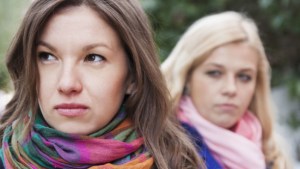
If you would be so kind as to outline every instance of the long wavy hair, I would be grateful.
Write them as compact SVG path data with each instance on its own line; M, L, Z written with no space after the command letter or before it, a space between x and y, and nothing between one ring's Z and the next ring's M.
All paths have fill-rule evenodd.
M242 14L232 11L228 11L217 14L210 15L198 20L186 31L168 57L161 66L162 71L166 79L169 90L174 104L173 111L176 112L181 97L184 93L186 83L194 68L198 66L205 61L211 52L215 49L221 46L229 43L238 42L248 43L258 53L259 59L257 82L254 96L250 104L249 108L257 117L262 125L263 135L263 151L265 155L265 160L267 164L273 163L274 169L283 169L283 166L287 163L275 138L274 125L274 116L271 103L270 90L270 66L256 25L254 21Z
M23 118L31 112L30 119L23 129L23 135L28 134L38 109L37 89L39 84L39 77L36 60L36 54L37 42L49 18L54 15L57 11L70 7L83 5L87 6L95 11L112 26L119 36L127 55L129 63L129 71L132 76L131 78L135 85L131 95L126 98L126 110L132 120L137 131L144 137L145 145L154 157L156 168L165 169L199 168L204 165L199 158L195 149L190 141L171 114L170 96L159 68L159 63L148 19L138 1L136 0L89 0L35 0L31 5L23 20L21 25L10 46L7 56L7 60L6 64L13 82L15 92L11 100L6 107L5 112L1 118L0 133L2 135L5 128L11 125L18 125Z

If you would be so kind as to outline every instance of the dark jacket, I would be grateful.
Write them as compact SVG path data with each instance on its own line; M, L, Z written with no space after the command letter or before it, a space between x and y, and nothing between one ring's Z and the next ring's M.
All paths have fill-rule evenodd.
M217 161L212 155L208 147L205 143L201 135L197 132L195 128L186 123L184 123L182 122L181 124L183 127L187 132L187 133L194 142L197 149L198 153L200 156L204 161L207 168L208 169L222 169L221 165L217 162Z

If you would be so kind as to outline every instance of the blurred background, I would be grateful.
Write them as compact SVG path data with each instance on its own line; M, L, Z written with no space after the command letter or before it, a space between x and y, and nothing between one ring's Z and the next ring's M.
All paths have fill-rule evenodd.
M275 109L277 114L276 123L276 129L283 137L286 141L285 150L290 153L295 163L295 168L300 169L299 160L300 162L300 55L300 0L163 0L140 0L148 14L155 32L155 36L160 56L161 62L166 58L180 37L189 26L196 20L206 15L219 12L231 10L241 12L253 19L257 23L272 69L272 96L275 103Z
M295 168L300 169L299 160L300 162L300 62L300 0L163 0L140 0L150 19L155 33L155 37L159 51L161 62L166 58L182 34L193 22L201 17L206 15L223 11L232 10L244 13L255 20L258 26L272 69L272 95L275 102L277 117L277 129L287 142L286 150L291 154L293 159L296 163ZM5 54L13 36L17 29L25 12L31 1L32 0L0 0L0 112L12 95L12 87L5 65Z

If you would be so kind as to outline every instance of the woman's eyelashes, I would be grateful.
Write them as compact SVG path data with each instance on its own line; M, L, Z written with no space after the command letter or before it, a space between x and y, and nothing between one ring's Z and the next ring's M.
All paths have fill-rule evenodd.
M57 59L53 54L46 52L38 52L38 57L40 61L45 63L48 62L55 61Z
M222 74L223 73L219 70L208 70L210 71L206 71L206 73L208 76L216 78L221 76Z
M84 61L89 62L95 63L99 63L103 61L105 61L105 59L102 55L94 54L88 54L84 59Z
M215 78L221 78L225 73L220 70L208 70L210 71L207 71L204 73L210 77ZM236 78L241 81L246 83L247 82L248 82L252 80L252 76L246 73L238 73L234 76L238 77Z
M240 73L239 75L238 73L238 78L243 82L248 82L252 80L252 76L244 73Z
M38 58L42 63L46 63L56 61L58 58L52 54L48 52L38 52ZM89 54L83 58L83 62L98 63L102 62L107 59L101 55L97 54Z

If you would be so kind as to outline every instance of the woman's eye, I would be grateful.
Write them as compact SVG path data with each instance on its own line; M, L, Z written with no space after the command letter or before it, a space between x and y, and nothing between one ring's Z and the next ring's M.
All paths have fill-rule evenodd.
M251 79L253 78L249 75L245 74L239 74L238 77L241 81L246 82L253 80Z
M84 61L91 62L100 62L106 59L103 57L103 56L95 54L91 54L87 55L85 59L84 60Z
M206 74L212 77L218 77L222 75L222 72L217 70L210 70L212 71L207 71Z
M48 61L52 61L56 60L56 57L53 55L47 52L40 52L38 55L38 56L40 60L45 62Z

